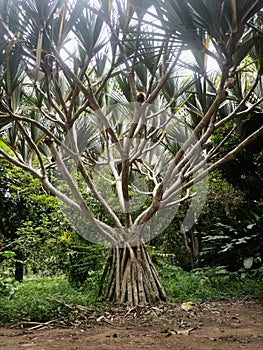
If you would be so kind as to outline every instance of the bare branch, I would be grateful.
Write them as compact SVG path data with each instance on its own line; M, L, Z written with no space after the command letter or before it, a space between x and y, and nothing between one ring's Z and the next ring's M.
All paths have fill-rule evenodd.
M263 126L261 126L261 127L246 138L231 151L229 152L223 157L219 160L214 163L210 166L208 167L207 171L210 173L216 169L222 166L235 158L238 153L239 153L253 141L262 135L263 135Z
M102 228L100 224L94 217L88 208L86 203L77 185L68 170L63 161L61 156L53 144L52 140L46 141L55 159L59 169L61 172L73 196L78 204L81 211L82 215L88 219L93 228L110 242L117 244L115 238L110 235L109 232ZM61 197L62 200L65 199Z
M25 129L21 123L17 121L17 125L18 125L21 132L25 137L27 140L29 144L35 152L39 161L40 166L42 171L43 176L46 176L46 170L42 156L37 146L33 140L32 137L30 137Z
M1 154L12 164L19 167L24 170L28 172L33 175L33 176L38 178L42 181L43 181L43 177L42 174L37 171L33 168L28 165L27 163L20 161L17 159L11 156L1 148L0 149L0 154Z
M166 72L162 77L159 83L152 93L149 96L146 100L145 103L151 104L156 98L167 81L176 65L177 64L182 51L181 49L180 49L177 54L177 55L167 71Z
M192 145L196 143L196 140L198 140L199 136L204 129L214 116L218 110L218 109L221 104L225 99L226 98L224 90L220 90L218 93L216 98L210 107L206 114L199 123L194 130L192 134L184 143L181 147L182 148L178 151L170 165L163 180L163 183L164 189L171 180L172 176L176 168L177 173L179 171L178 167L179 161L183 158L184 154L191 146ZM180 166L184 165L183 164L182 162Z
M257 85L259 80L259 76L257 76L254 83L253 84L247 94L238 105L234 110L234 111L227 116L215 124L215 129L217 129L224 125L228 122L237 117L237 113L245 104L248 100L252 93L255 89ZM259 103L257 100L256 105L257 105L262 102L263 99L261 98Z

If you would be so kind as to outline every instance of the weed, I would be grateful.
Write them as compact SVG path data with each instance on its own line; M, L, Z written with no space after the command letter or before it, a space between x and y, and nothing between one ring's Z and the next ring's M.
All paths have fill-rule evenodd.
M23 321L45 322L53 319L64 318L65 323L73 317L68 308L62 304L49 302L46 298L53 299L73 304L91 307L98 306L96 299L96 294L98 283L94 276L89 279L79 288L73 287L65 277L53 278L31 279L17 285L15 290L11 297L3 295L0 298L0 319L2 323L14 324ZM198 269L191 272L185 272L182 268L169 265L163 265L159 270L169 301L179 303L186 301L198 302L222 300L226 300L249 299L257 297L262 297L263 283L262 275L255 278L241 276L241 274L229 272L222 267L218 267L211 269Z

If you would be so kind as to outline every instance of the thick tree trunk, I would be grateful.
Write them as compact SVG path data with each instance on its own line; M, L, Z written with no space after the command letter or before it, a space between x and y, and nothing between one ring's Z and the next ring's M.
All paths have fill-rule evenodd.
M158 274L153 264L144 244L133 247L128 244L124 248L112 247L110 258L108 262L107 269L108 280L105 294L107 299L120 304L127 303L132 306L139 305L137 304L143 305L147 303L157 302L166 300L166 295Z

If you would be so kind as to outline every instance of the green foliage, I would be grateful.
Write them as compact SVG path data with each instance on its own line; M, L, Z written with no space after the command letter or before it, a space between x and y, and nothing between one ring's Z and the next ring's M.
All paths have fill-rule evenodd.
M207 203L192 230L184 234L180 230L180 223L184 217L185 213L185 209L184 204L180 207L173 221L160 237L156 237L151 243L153 246L157 246L163 254L168 254L168 259L170 263L189 271L199 266L203 268L226 265L229 270L234 271L244 268L244 274L248 270L258 268L261 264L263 260L262 221L262 216L261 212L262 206L259 201L255 202L258 206L248 208L247 198L245 193L230 183L219 173L214 173L209 180L209 190L207 199Z
M159 267L159 272L162 278L167 294L169 300L173 302L181 302L189 300L196 302L200 302L233 299L249 299L255 297L262 297L263 279L263 269L257 269L257 276L243 276L241 271L236 273L227 271L225 267L219 266L214 268L198 269L188 272L184 271L182 268L174 266L167 266L165 267Z
M23 321L45 322L51 320L58 319L59 324L65 325L72 321L76 317L74 311L62 304L66 303L91 307L104 307L96 300L96 294L98 283L96 276L90 275L80 289L76 289L64 278L47 278L43 279L27 280L23 283L16 286L16 289L12 295L0 295L0 319L2 324L6 323L13 324ZM191 272L186 272L182 268L170 265L167 261L167 257L155 250L155 254L158 270L163 280L169 301L179 303L191 300L193 302L203 302L221 300L227 300L250 299L256 297L262 297L263 281L263 268L257 270L257 276L244 276L240 273L228 272L224 266L213 268L201 269L197 269ZM62 303L51 302L46 299L47 298L60 301Z
M91 277L98 281L103 269L104 264L105 266L107 255L107 250L105 247L87 243L87 242L80 240L79 241L78 245L72 245L69 253L69 257L67 265L67 269L66 273L70 283L74 286L80 286Z
M2 277L0 274L0 297L2 297L4 296L9 299L13 296L18 287L19 282L15 281L14 278L6 277L8 278Z
M0 263L0 292L0 297L6 296L4 297L8 298L11 298L15 292L18 286L18 282L16 282L13 278L9 276L9 270L6 268L13 264L16 256L16 253L9 250L7 250L5 251L0 252L0 261L1 262L2 259L5 259L5 265L4 265Z
M114 241L115 231L118 242L127 239L126 230L113 230L112 226L131 228L130 222L144 224L159 206L169 205L169 193L182 187L193 192L191 183L199 166L187 165L187 155L196 152L186 125L196 128L194 132L203 147L207 164L220 166L226 155L235 156L231 151L244 140L251 141L250 136L262 127L261 98L262 52L262 14L263 0L231 1L192 0L184 1L111 1L105 2L65 1L9 0L0 4L1 27L0 60L0 105L1 155L35 176L37 180L0 160L0 206L3 214L0 219L1 250L11 249L17 256L9 264L29 266L34 273L58 273L67 268L71 284L82 283L104 264L104 250L94 245L77 245L68 223L63 217L54 199L44 194L40 181L54 194L73 208L77 208L77 218L81 212L102 235L109 234L109 241ZM162 238L152 243L161 247L163 256L189 270L198 265L225 265L232 270L243 268L244 276L262 263L262 219L257 211L245 215L232 205L245 200L225 182L212 178L209 200L210 206L199 219L194 229L186 235L180 227L190 200L185 203ZM164 111L165 123L157 114L145 119L153 119L150 129L146 124L144 136L139 125L143 120L143 112L122 122L113 112L115 102L135 102L138 88L145 92L146 102L156 103L156 109ZM250 160L247 171L242 172L231 169L229 179L244 178L243 185L255 193L261 186L255 186L254 168L262 181L262 165L261 137L256 151L247 149L236 161L240 169ZM151 185L144 206L130 215L118 205L134 198L136 193L144 192L132 185L133 175L139 172ZM64 144L62 158L68 159L63 165L59 160L60 147L69 131L74 131L75 137L69 137L74 157ZM55 185L49 173L53 171L66 175L65 188ZM211 75L206 63L209 56L217 62L220 69ZM194 62L184 63L183 50L191 50ZM84 151L78 162L79 173L76 167L76 149ZM189 78L180 76L184 73L182 68L189 68ZM77 141L77 137L89 141L83 146ZM233 86L226 85L228 78L236 81ZM212 276L202 276L203 281L213 281ZM127 150L133 148L133 157L127 157ZM138 135L140 140L135 147L132 142ZM120 146L116 157L113 145ZM103 113L95 114L101 107L106 107ZM88 238L90 233L87 229L82 236ZM71 160L75 170L70 174ZM154 259L158 263L159 255L154 253ZM174 180L178 188L169 185ZM89 124L89 129L85 131L85 123ZM108 192L106 201L102 193ZM108 184L105 192L100 190Z
M48 275L53 275L63 272L65 264L67 260L67 253L69 249L69 244L72 230L59 209L55 198L44 195L36 197L35 212L39 217L35 220L26 220L21 222L21 226L17 230L16 248L17 246L25 257L24 264L27 268L29 272ZM64 239L68 236L68 240Z
M95 295L94 284L91 278L83 290L77 290L70 286L67 280L63 278L55 278L51 279L45 278L46 279L28 280L18 286L18 287L12 298L7 301L7 297L0 297L0 319L2 323L15 323L22 320L29 321L43 322L62 317L65 324L70 317L71 317L69 308L58 303L47 301L46 298L49 298L61 301L67 303L89 306L94 305L95 301Z
M236 221L229 219L223 222L218 218L215 217L209 231L202 234L202 240L203 248L200 256L201 262L203 266L212 265L219 265L223 263L227 265L230 270L235 271L243 267L246 271L259 266L262 264L263 254L263 217L251 212L247 212L240 209Z
M55 197L47 195L40 184L39 180L34 179L31 175L23 173L19 168L10 165L1 159L0 168L1 181L0 192L0 199L1 205L4 210L0 220L1 250L0 267L6 271L6 277L13 277L16 263L15 252L19 252L19 259L27 273L42 276L53 276L63 273L67 273L70 282L74 284L82 283L92 274L96 274L98 279L98 272L94 271L101 271L103 265L105 261L105 248L89 244L78 237L70 227L69 224L61 212ZM7 246L14 251L14 255L11 260L7 253ZM95 215L98 210L96 203L92 203Z
M23 265L24 269L32 273L50 274L56 274L63 271L65 263L67 259L68 243L62 239L66 236L70 237L72 230L59 208L56 198L47 194L43 189L38 179L34 179L30 174L25 173L17 167L11 165L2 159L0 161L0 176L1 180L0 191L0 203L2 210L2 214L0 218L0 235L1 241L0 252L5 250L10 249L16 253L17 259L8 260L8 269L10 276L14 276L14 267L17 261ZM6 267L7 260L4 254L2 260Z
M152 247L148 247L153 260L157 267L167 294L168 300L178 303L190 300L196 302L212 301L226 299L238 299L242 298L247 299L255 297L262 297L263 279L263 265L252 268L253 265L240 268L237 272L228 270L227 266L221 266L197 268L190 271L186 271L180 266L171 263L176 257L171 254L165 254L157 248ZM247 264L252 261L245 260Z

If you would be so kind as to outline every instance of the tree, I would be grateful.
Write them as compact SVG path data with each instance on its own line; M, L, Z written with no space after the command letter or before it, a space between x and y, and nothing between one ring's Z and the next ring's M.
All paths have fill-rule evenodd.
M5 251L12 251L16 256L10 261L9 265L14 266L14 276L16 280L21 282L23 279L24 271L33 271L37 273L41 272L63 270L69 245L73 233L59 208L55 196L47 196L39 179L35 179L29 174L24 172L19 168L0 158L0 205L1 209L0 226L0 255L2 252L2 257L0 263L6 264Z
M25 219L30 220L32 217L33 210L37 208L35 207L32 198L39 189L36 185L37 180L33 181L31 176L22 172L21 169L11 166L4 160L0 158L0 177L1 181L0 192L0 201L1 211L0 226L1 250L6 250L6 246L15 253L15 281L23 281L23 262L25 258L24 250L17 243L18 234L17 231ZM21 185L23 182L23 188Z
M160 233L171 221L179 204L187 199L191 199L189 209L181 226L184 231L192 226L205 201L207 175L234 158L245 147L263 133L262 124L234 147L224 147L235 134L237 127L252 116L262 104L262 47L261 33L263 1L188 0L182 1L171 0L149 1L129 0L99 1L31 0L1 1L0 31L3 39L0 44L1 76L1 91L0 114L3 140L11 151L0 150L0 154L9 161L40 179L44 186L64 204L64 209L81 235L89 240L110 245L111 253L102 278L107 278L106 298L117 302L135 304L166 300L165 292L157 272L146 249L145 242ZM208 58L218 66L218 71L209 71ZM241 90L236 93L234 89L237 79L242 79ZM94 212L94 203L102 209Z

